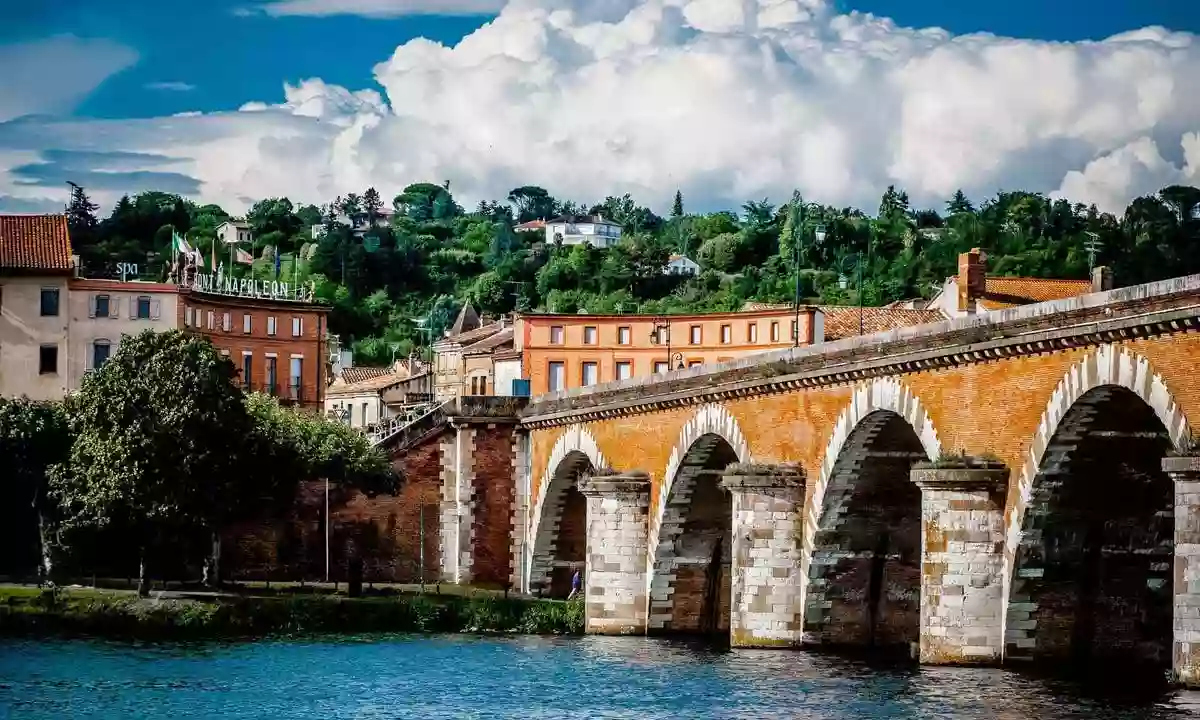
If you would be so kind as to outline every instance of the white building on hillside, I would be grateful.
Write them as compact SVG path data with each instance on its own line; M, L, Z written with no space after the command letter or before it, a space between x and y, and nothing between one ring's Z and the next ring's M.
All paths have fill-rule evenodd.
M241 221L225 221L216 228L216 233L217 239L220 243L228 245L233 244L250 244L253 240L253 234L248 223Z
M669 258L668 262L664 269L664 274L677 275L695 275L699 273L700 269L699 265L688 257L677 254L672 254Z
M622 229L619 224L606 220L601 215L595 216L564 216L547 221L545 225L545 235L547 244L578 245L587 243L597 248L607 248L616 244L621 237Z

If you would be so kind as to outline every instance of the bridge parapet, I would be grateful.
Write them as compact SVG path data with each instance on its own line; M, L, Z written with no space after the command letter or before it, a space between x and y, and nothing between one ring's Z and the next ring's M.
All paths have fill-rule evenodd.
M550 393L534 398L522 413L523 425L534 429L666 408L866 379L886 375L932 369L1148 336L1200 326L1200 275L1195 275L999 311L927 325L908 327L834 342L753 355L730 362Z

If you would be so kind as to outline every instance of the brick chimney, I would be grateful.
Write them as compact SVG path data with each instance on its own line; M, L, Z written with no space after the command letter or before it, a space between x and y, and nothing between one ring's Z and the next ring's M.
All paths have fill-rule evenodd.
M969 252L960 254L959 259L957 283L958 289L958 310L962 312L971 311L974 301L985 294L986 280L986 254L978 248L973 248Z
M1092 292L1096 292L1107 291L1113 289L1113 277L1111 268L1104 266L1096 266L1092 272Z

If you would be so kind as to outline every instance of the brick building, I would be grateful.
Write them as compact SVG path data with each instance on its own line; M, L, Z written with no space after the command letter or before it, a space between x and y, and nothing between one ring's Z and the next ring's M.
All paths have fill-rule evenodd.
M181 291L182 326L207 338L235 363L244 389L273 395L307 409L322 412L326 388L329 383L327 332L328 307L312 302L271 297L208 292L192 287Z
M530 379L530 393L534 395L736 359L744 356L793 346L797 312L790 305L745 312L661 316L627 315L530 314L517 316L513 342L522 355L524 377ZM824 317L817 308L805 306L799 311L800 345L814 345L825 341Z

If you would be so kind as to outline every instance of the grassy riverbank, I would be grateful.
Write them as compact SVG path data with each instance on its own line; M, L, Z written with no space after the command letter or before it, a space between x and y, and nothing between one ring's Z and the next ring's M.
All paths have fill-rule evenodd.
M123 639L165 640L255 637L317 633L404 632L437 633L580 634L583 628L582 604L513 598L418 594L355 598L321 595L294 595L283 597L219 595L221 596L140 599L130 593L74 588L54 592L12 587L0 589L0 636L86 636Z

